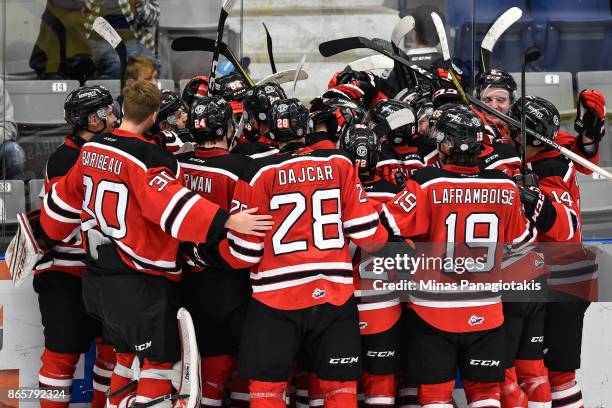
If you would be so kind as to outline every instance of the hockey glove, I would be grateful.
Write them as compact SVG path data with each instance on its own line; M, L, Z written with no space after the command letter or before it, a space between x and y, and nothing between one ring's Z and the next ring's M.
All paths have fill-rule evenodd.
M516 184L520 187L539 187L539 180L536 174L534 173L529 173L525 174L519 174L514 176L513 179Z
M526 217L533 222L540 231L547 232L553 225L556 219L556 211L551 201L539 188L534 186L528 187L519 186L522 202Z
M574 126L579 135L584 135L595 143L599 142L605 134L605 118L606 112L605 99L603 94L596 90L584 90L580 92L577 107L577 114Z

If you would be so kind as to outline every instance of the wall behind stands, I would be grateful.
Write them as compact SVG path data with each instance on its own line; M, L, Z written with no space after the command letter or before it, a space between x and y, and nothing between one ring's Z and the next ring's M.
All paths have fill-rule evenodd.
M31 278L19 288L14 287L3 260L0 265L0 406L15 407L34 407L35 403L22 403L18 406L14 400L8 400L2 396L4 388L27 387L37 387L38 379L39 360L44 344L36 294L32 291ZM582 369L577 372L584 394L585 407L590 408L612 406L612 377L611 373L612 361L612 302L592 304L588 310L585 322L582 357ZM91 399L91 371L93 364L93 355L91 351L85 359L81 359L75 378L77 379L73 387L73 402L83 402ZM606 255L601 257L599 268L600 276L599 280L601 297L612 300L612 242L601 246Z

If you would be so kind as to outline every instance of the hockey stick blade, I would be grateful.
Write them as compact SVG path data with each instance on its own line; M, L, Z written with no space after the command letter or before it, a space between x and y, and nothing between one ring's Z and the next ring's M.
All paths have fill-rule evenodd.
M266 34L267 49L270 63L272 72L273 74L277 73L277 71L274 60L272 38L267 27L265 23L261 22L265 30Z
M538 139L548 146L558 151L565 156L570 159L612 181L612 173L594 164L575 153L529 128L526 128L526 133ZM469 102L492 115L516 128L521 128L521 123L515 119L506 115L499 111L490 107L478 99L468 95Z
M490 59L495 45L503 33L508 30L508 28L518 21L522 16L522 10L517 7L512 7L502 14L491 26L483 39L481 46L481 60L483 72L490 72Z
M352 62L347 65L355 71L364 71L377 70L392 69L394 66L394 61L391 59L383 55L372 55L372 56L361 58Z
M275 74L270 75L258 81L255 85L260 85L269 82L273 82L279 84L287 83L293 81L295 78L296 73L298 73L298 81L308 79L308 73L303 70L298 71L295 69L289 69L291 70L286 70L278 72Z
M364 48L368 48L363 45L364 41L369 41L366 37L347 37L339 39L327 41L320 44L319 47L319 51L322 56L327 57L333 56L343 52L355 49Z
M391 41L396 47L400 48L400 42L409 32L413 30L415 26L415 22L414 18L410 15L409 15L402 18L396 25L393 30L391 37Z
M127 61L127 50L125 44L120 36L107 20L102 17L96 17L92 26L93 30L101 36L117 53L120 61L120 70L121 72L120 81L121 93L125 85L125 80Z
M306 54L304 54L301 59L296 70L293 82L293 86L292 91L294 94L295 97L295 92L299 76L300 72L301 72L303 67L305 63L306 58Z

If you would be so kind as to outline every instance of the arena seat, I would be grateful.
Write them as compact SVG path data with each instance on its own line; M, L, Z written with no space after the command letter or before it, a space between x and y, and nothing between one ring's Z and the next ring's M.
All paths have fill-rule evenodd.
M575 114L574 95L571 72L526 72L526 91L528 95L533 94L544 98L555 104L561 115L563 116ZM510 72L517 84L518 93L520 96L521 84L521 77L520 72Z
M585 89L596 89L601 91L605 96L607 103L606 107L608 114L612 114L612 71L583 71L577 73L576 76L577 87L578 91Z
M113 97L117 97L121 92L120 85L120 81L117 79L107 79L103 80L90 80L85 83L85 85L90 86L95 85L99 85L103 86L109 90L113 96ZM175 90L175 85L173 79L160 79L158 82L158 86L162 89Z
M17 213L26 211L25 202L25 188L23 180L6 180L4 181L0 181L0 222L12 224L17 223Z
M14 113L15 121L20 124L37 125L52 125L65 124L63 116L63 108L66 96L73 90L79 86L78 81L70 80L57 80L15 81L10 80L6 82L6 88L11 97L14 107Z
M590 239L609 238L612 234L612 203L609 198L612 197L612 181L595 176L596 177L577 174L577 180L580 186L581 198L580 200L583 223L583 234L585 239ZM612 170L609 166L608 171Z
M596 20L611 17L611 6L609 0L556 0L553 2L549 0L530 0L530 12L533 18L537 20L544 21L549 19L554 20L568 21L585 20ZM496 2L490 2L495 4Z
M176 91L175 83L174 80L170 79L160 79L158 82L158 86L163 90L170 90L174 92Z
M28 181L29 191L29 196L28 203L29 201L30 210L41 209L42 197L40 196L44 186L44 179L32 179Z
M504 11L511 7L520 7L525 13L527 9L525 0L498 0L494 1L488 0L455 0L447 2L446 15L447 26L458 28L468 21L475 17L475 21L482 22L492 22Z
M181 95L184 89L187 84L191 79L180 79L179 82L179 95Z

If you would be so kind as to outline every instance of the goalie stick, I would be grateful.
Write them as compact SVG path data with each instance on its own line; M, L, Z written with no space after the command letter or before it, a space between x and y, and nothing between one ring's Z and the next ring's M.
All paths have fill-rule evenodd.
M481 46L481 61L483 73L490 72L490 60L494 46L503 33L512 25L522 17L522 10L517 7L512 7L505 12L492 24L482 41Z
M222 41L225 22L228 16L229 12L234 5L237 0L225 0L222 5L218 23L217 32L211 65L208 89L207 93L210 94L214 89L216 72L218 63L220 49L220 45Z
M277 71L274 60L272 42L272 38L267 27L265 23L261 22L265 30L266 34L267 50L270 62L271 68L273 74L277 73Z
M295 78L296 73L298 73L298 80L304 80L309 78L308 73L303 70L298 71L295 69L290 69L288 70L284 70L268 76L258 81L255 85L260 85L267 82L273 82L279 84L287 83L293 81Z
M115 50L119 58L120 64L120 87L122 92L125 85L127 60L127 50L125 44L119 35L106 19L102 17L97 17L94 21L92 28L99 35Z
M185 36L177 38L172 41L171 48L175 51L193 51L214 52L215 46L215 41L209 38L194 36ZM220 53L232 63L249 86L253 86L254 83L231 49L224 42L220 42Z

